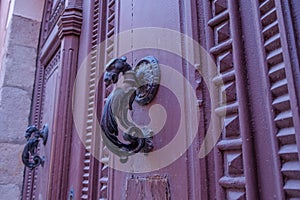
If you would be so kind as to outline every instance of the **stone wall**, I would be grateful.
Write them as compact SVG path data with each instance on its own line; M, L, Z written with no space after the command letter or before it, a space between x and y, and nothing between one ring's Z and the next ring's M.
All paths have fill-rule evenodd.
M3 15L10 13L7 18L4 27L2 22L1 26L2 38L4 38L0 43L1 47L2 57L0 57L0 146L0 199L20 199L22 187L24 167L21 160L21 154L25 144L24 132L28 126L30 114L37 56L37 50L43 7L43 1L37 0L31 0L27 1L19 0L11 0L10 7L10 12L1 12L0 17L2 19Z

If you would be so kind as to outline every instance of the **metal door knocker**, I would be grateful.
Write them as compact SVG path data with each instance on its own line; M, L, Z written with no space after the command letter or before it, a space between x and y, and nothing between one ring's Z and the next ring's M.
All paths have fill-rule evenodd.
M127 118L129 110L132 110L132 105L135 99L140 105L145 105L151 102L155 96L159 87L160 77L160 71L157 58L151 56L147 56L139 61L134 69L126 62L127 58L126 57L116 58L110 61L106 66L106 71L104 75L104 80L106 87L112 84L116 84L119 79L119 74L122 73L124 78L121 86L116 87L112 93L108 97L102 113L101 124L103 139L106 146L114 153L120 157L120 161L123 163L127 162L129 156L139 152L148 153L152 151L153 147L152 137L154 132L146 127L140 128L132 121ZM124 142L120 141L118 137L118 128L122 128Z
M37 150L40 139L41 138L43 142L43 145L46 145L48 136L48 126L49 125L45 124L42 130L38 130L34 125L28 127L25 134L25 138L27 139L27 142L24 148L22 155L22 160L25 166L26 166L31 169L33 169L40 165L43 167L44 163L44 159L40 157L37 153Z

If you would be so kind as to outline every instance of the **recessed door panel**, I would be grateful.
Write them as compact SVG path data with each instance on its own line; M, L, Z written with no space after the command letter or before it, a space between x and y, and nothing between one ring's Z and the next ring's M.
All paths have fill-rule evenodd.
M161 71L161 82L157 93L154 99L147 105L142 106L135 102L133 105L133 111L128 112L134 122L141 127L146 126L151 128L154 132L153 140L154 148L153 152L146 155L139 153L135 156L130 157L127 163L123 164L119 161L117 156L113 156L115 169L112 173L111 178L112 184L108 191L112 191L112 199L148 199L152 196L155 199L187 199L194 195L194 181L195 177L192 178L194 168L190 160L199 160L196 152L189 154L186 152L195 150L200 143L192 144L196 139L198 128L200 121L200 114L195 92L195 84L190 82L190 78L194 76L195 70L194 63L190 63L186 56L187 52L187 46L186 41L190 33L187 33L186 28L191 26L192 20L185 19L182 6L185 4L180 1L167 0L165 1L155 1L148 0L144 1L119 1L119 5L116 14L118 16L115 25L118 31L115 36L117 56L127 56L127 62L135 67L141 59L147 56L153 56L158 59Z

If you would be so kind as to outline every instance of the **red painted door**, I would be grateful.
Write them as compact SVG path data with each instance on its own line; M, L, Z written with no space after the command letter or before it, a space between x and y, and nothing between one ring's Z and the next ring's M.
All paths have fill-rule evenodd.
M255 179L253 175L253 156L247 127L239 124L247 124L247 102L242 91L236 89L244 87L244 75L241 71L240 43L243 37L237 31L238 7L231 1L142 1L95 1L92 8L90 28L82 32L90 35L91 52L89 58L90 64L88 70L86 124L79 130L86 130L82 138L86 148L83 164L84 171L81 192L81 199L88 199L94 198L105 199L226 199L244 199L248 195L250 199L256 199ZM159 61L161 68L161 82L156 96L149 105L143 106L134 103L130 116L138 125L149 126L154 130L153 142L155 150L147 155L139 153L134 156L125 164L120 163L119 158L111 153L107 147L99 142L100 129L97 117L101 116L102 108L110 91L104 89L102 78L104 71L104 67L112 58L127 55L129 65L135 66L139 60L146 56L155 56ZM238 112L239 107L243 108L243 112ZM93 113L97 104L97 114ZM244 162L247 168L244 172ZM244 180L247 176L247 186Z
M59 69L61 65L60 60L61 56L60 51L57 51L49 61L46 66L40 65L37 75L38 80L36 84L35 97L35 106L33 110L33 121L36 125L40 124L41 129L46 123L48 126L48 136L47 143L44 145L40 144L39 147L38 153L44 160L43 166L39 166L34 169L27 169L27 172L25 181L26 189L23 198L26 199L36 198L39 199L50 199L56 172L55 171L55 166L57 165L59 158L56 151L58 149L57 147L60 136L56 133L55 127L57 115L56 116L57 107L59 83Z
M299 29L299 16L292 4L297 5L296 1L260 0L252 1L216 0L102 0L89 1L73 0L47 1L41 37L40 53L36 84L32 122L38 126L48 122L50 134L47 145L40 148L40 155L46 157L45 166L32 171L26 170L23 199L128 199L234 199L296 199L300 197L299 158L299 78L298 53L292 48L298 48L298 35L290 34ZM123 79L113 87L105 88L103 78L106 64L112 59L126 55L128 64L134 67L146 56L153 56L158 60L160 68L160 83L156 94L150 103L143 106L134 101L132 111L128 111L128 118L140 127L147 127L153 131L153 151L146 154L140 152L129 156L128 162L122 163L118 155L113 153L103 140L100 124L102 112L110 94L121 85Z
M41 145L39 153L45 157L45 162L44 167L41 167L35 170L35 173L38 173L37 187L36 190L37 191L36 196L40 199L49 199L50 191L50 181L53 181L53 169L57 162L57 157L54 156L57 143L55 141L58 136L54 130L55 117L56 119L55 112L57 103L58 93L58 70L60 63L59 64L60 56L60 52L57 53L45 69L44 81L43 86L44 84L44 92L43 90L44 95L42 113L42 122L49 125L49 138L46 145Z
M200 55L195 55L203 49L194 37L196 34L193 29L193 11L190 2L168 0L162 1L144 0L146 1L108 1L106 34L104 42L106 48L104 52L106 62L115 57L126 56L129 65L136 66L141 59L147 56L153 56L158 59L161 71L160 85L156 97L145 107L134 102L133 109L129 114L134 122L141 126L146 126L154 131L153 141L154 149L148 154L138 153L130 157L126 163L121 163L118 156L107 153L107 164L111 169L107 171L103 170L102 173L107 173L107 179L102 175L103 187L109 193L100 192L100 194L112 199L194 199L207 198L209 184L205 185L204 182L209 180L213 181L213 174L209 175L209 170L206 170L206 161L200 162L199 153L201 144L200 137L204 138L205 133L204 104L209 108L210 102L208 94L205 90L206 86L200 67ZM206 51L200 52L211 58ZM214 198L215 193L211 193L209 198ZM111 37L113 31L115 37ZM107 186L104 180L108 180Z

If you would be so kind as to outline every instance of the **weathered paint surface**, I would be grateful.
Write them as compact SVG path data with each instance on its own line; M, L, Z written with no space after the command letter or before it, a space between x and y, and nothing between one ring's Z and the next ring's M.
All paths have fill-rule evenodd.
M36 198L38 193L45 199L45 194L54 199L195 199L292 199L300 198L299 155L300 140L299 105L300 86L299 53L299 13L294 6L300 3L296 1L263 0L238 2L233 0L198 0L182 1L164 0L125 1L111 0L103 1L97 0L92 2L76 0L66 2L58 0L55 7L50 2L46 5L40 51L40 65L38 69L32 122L39 124L48 121L53 121L53 129L52 144L45 153L50 159L48 165L43 169L46 175L27 173L24 197ZM105 90L101 78L105 64L122 52L123 45L129 48L125 54L128 58L128 62L134 66L138 60L148 55L156 56L161 64L170 67L184 77L195 93L199 114L198 131L190 146L172 163L150 172L136 173L115 170L111 162L115 158L102 143L97 125L103 104L111 89ZM185 122L185 136L181 143L188 142L190 134L188 126L192 113L188 106L191 101L186 85L179 81L175 83L179 98L176 92L167 87L161 86L153 102L144 107L134 104L132 119L137 123L146 125L150 121L148 113L152 105L159 104L165 109L156 118L167 116L163 127L153 138L155 150L162 149L172 141L181 121ZM187 40L176 40L180 54L160 49L149 48L135 50L138 44L146 39L135 34L144 27L167 28L184 34L198 42L215 63L215 67L203 66L205 57L194 63L187 62L187 58L198 57L197 50L189 51ZM83 76L82 80L85 86L81 91L82 105L74 111L82 114L82 130L77 130L73 120L71 92L73 88L76 70ZM223 126L212 150L204 157L199 158L199 151L210 127L216 132L219 126ZM60 90L55 92L54 83L44 78L51 69L51 62L56 58L57 52L61 52L57 79ZM133 159L132 166L144 165L153 166L165 159L151 160L151 152L148 157L143 157L143 161ZM124 31L130 33L124 44L114 36ZM49 116L51 112L50 99L57 94L53 116ZM161 44L173 38L153 38L153 43ZM162 80L171 83L174 77L162 73ZM81 71L80 66L89 55L89 61L86 70ZM41 179L46 179L45 187L37 188L37 184L41 183ZM56 20L65 22L56 29ZM187 118L180 118L183 112ZM182 109L181 100L186 106ZM65 6L70 9L63 12ZM203 81L206 75L209 81ZM199 73L198 67L204 73Z

